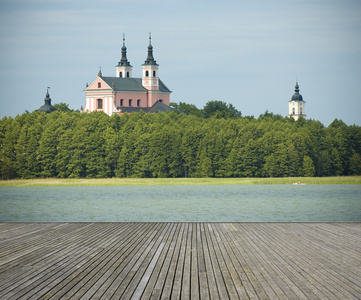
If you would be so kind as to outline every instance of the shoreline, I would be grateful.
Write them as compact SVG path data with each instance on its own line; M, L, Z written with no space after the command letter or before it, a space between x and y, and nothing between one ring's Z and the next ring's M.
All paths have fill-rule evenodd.
M61 179L57 178L35 179L24 179L0 180L0 187L38 187L42 186L46 187L57 186L125 186L148 185L239 185L262 184L292 184L296 182L303 184L357 184L361 184L361 176L341 176L339 177L297 177L275 178L113 178L91 179Z

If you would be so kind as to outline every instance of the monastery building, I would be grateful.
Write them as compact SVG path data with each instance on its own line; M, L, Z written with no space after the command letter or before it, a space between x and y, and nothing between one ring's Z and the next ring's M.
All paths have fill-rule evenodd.
M121 59L116 66L116 77L103 77L100 69L97 77L84 91L86 95L86 103L83 112L103 111L110 116L115 113L119 114L135 112L142 110L145 112L155 112L173 110L169 107L170 101L170 91L167 87L160 79L158 73L159 66L153 56L153 47L151 43L151 36L149 36L148 54L147 58L142 66L142 78L132 78L132 67L127 59L127 49L125 45L125 39L123 35L123 45L121 49L122 54Z

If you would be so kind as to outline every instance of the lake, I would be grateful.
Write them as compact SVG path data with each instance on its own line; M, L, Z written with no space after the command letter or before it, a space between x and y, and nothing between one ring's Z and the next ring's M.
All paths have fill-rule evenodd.
M0 187L0 222L6 222L361 222L361 185L195 185L183 186L111 186L47 187Z

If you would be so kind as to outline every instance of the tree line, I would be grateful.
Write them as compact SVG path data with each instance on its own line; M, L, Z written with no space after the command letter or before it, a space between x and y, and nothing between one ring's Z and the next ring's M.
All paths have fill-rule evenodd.
M354 125L349 126L340 120L335 119L327 128L319 121L302 119L296 120L267 112L257 118L247 116L243 117L233 106L212 101L202 110L184 103L172 104L174 112L147 114L143 112L109 116L101 112L87 113L65 110L59 110L48 114L37 111L20 115L14 118L4 117L0 122L0 169L1 179L24 178L45 178L49 177L68 178L146 177L265 177L361 175L361 127Z

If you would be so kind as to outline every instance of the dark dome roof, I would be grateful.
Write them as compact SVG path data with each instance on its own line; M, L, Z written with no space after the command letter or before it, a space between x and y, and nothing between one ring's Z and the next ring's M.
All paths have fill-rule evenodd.
M291 101L303 101L303 98L301 94L299 94L299 89L298 82L296 82L295 88L295 92L291 99Z
M51 104L51 99L49 94L48 91L47 92L46 96L44 100L45 104L39 108L39 111L43 111L44 112L49 113L56 110L56 108L52 105Z

